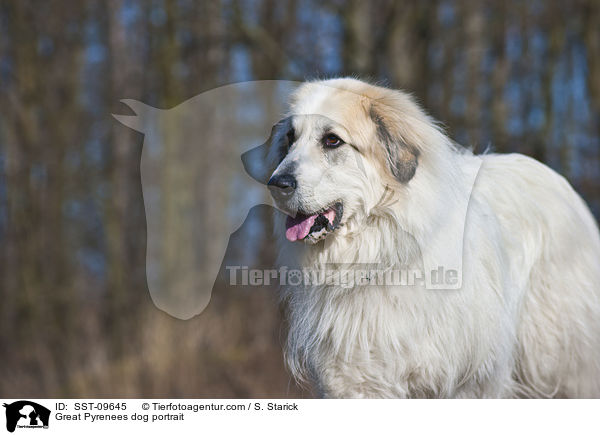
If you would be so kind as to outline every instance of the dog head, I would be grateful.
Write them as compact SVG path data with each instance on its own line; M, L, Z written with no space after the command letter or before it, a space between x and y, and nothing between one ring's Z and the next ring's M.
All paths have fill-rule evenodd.
M278 207L287 213L286 236L289 241L303 241L314 244L334 233L339 228L349 222L360 225L387 196L385 192L398 192L408 188L419 169L419 163L426 136L439 132L430 119L406 93L372 85L353 79L336 79L305 84L298 89L292 98L289 115L274 126L267 158L274 169L268 181L268 186Z

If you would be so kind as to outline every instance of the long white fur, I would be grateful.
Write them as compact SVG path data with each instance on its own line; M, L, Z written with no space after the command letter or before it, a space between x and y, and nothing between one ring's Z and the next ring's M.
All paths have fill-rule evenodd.
M352 119L349 135L366 147L376 141L375 126L362 109L347 106L364 104L366 99L383 100L403 137L420 151L415 177L405 184L397 183L390 198L382 202L388 181L384 181L380 168L367 156L360 172L347 165L331 169L335 176L322 178L314 189L344 200L344 225L322 242L309 246L281 239L280 261L292 267L323 268L330 264L378 264L390 268L422 268L421 256L425 249L431 258L444 257L446 246L436 243L436 233L445 215L439 211L453 208L453 199L472 189L466 222L452 222L449 228L459 232L464 225L463 286L458 290L431 291L417 285L398 288L362 286L349 289L339 286L283 287L282 298L288 313L289 331L285 353L288 366L298 380L311 380L323 397L600 397L600 238L597 225L585 204L564 178L537 161L519 154L474 156L471 152L455 146L409 96L399 91L377 87L352 79L338 79L304 84L296 94L289 114L319 114L343 124ZM462 169L475 159L483 161L474 187L466 182ZM316 170L314 164L304 168L301 151L296 152L299 182L316 179L306 173ZM303 206L322 207L330 200L314 195L304 200ZM341 89L356 95L356 100L339 95ZM283 234L280 221L276 232Z

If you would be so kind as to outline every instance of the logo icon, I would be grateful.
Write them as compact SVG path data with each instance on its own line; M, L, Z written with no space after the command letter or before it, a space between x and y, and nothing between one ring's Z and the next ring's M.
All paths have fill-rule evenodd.
M14 432L16 428L48 428L50 415L51 411L45 407L34 402L25 400L21 400L8 404L2 404L6 409L6 427L9 432Z
M126 126L144 134L140 165L140 174L147 229L146 273L148 288L153 301L158 308L179 319L188 319L203 312L210 300L214 283L218 276L232 234L240 228L253 207L263 204L263 198L270 202L265 181L261 184L248 175L240 156L251 149L258 148L254 155L260 155L268 146L255 146L265 140L265 135L284 110L289 93L297 86L296 82L274 81L259 81L233 84L207 91L169 109L158 109L135 100L128 99L122 100L136 115L113 115L117 120ZM259 157L251 162L258 166L265 164Z

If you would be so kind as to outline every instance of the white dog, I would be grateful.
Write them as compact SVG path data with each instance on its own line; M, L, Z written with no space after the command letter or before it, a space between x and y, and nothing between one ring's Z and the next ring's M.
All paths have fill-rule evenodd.
M289 116L274 128L269 155L274 170L268 183L278 207L290 215L277 231L283 233L280 257L282 265L309 270L353 270L375 265L379 270L415 270L425 277L438 266L435 261L457 263L459 276L444 290L432 290L424 282L380 283L370 279L345 286L334 280L281 289L290 324L285 357L296 379L313 381L323 397L438 397L600 397L600 238L597 226L587 207L564 178L539 162L519 154L474 156L471 152L455 145L407 94L352 79L337 79L303 84L293 96Z

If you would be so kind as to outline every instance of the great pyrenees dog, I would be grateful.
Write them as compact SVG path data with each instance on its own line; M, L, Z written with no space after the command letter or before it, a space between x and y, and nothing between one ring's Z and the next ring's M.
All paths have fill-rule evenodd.
M292 96L288 116L274 127L268 151L269 184L276 206L287 214L274 225L281 238L279 262L297 270L353 270L364 269L417 271L419 279L448 264L456 266L447 288L431 288L426 278L392 283L374 279L370 274L348 286L335 279L282 287L282 298L290 325L285 352L288 366L297 380L311 382L321 396L336 398L437 398L600 397L600 236L596 222L582 199L563 177L541 163L520 154L475 154L451 141L407 93L347 78L304 83Z

